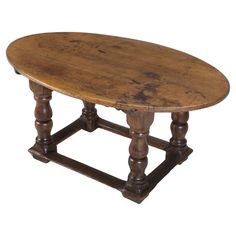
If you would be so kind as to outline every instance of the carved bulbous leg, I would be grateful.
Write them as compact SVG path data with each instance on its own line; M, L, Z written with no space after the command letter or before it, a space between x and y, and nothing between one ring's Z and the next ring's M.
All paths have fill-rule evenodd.
M124 188L122 192L125 197L130 199L136 202L140 203L148 194L147 190L149 186L145 173L145 170L147 166L148 161L147 156L148 152L148 148L147 137L149 133L149 129L154 119L154 113L143 112L133 111L127 111L127 121L130 127L130 133L132 138L129 149L130 156L129 159L130 173L128 179Z
M177 162L180 164L186 160L191 153L193 151L187 145L187 141L185 137L186 134L188 130L188 126L187 122L189 118L189 112L178 112L176 113L172 113L171 118L172 116L172 120L171 127L172 137L170 140L170 144L168 149L167 152L166 158L176 158Z
M83 107L81 118L84 120L85 124L85 128L84 129L89 132L90 132L94 131L97 127L97 121L98 117L96 107L95 109L95 104L84 101L83 100L84 105L84 109Z
M34 99L36 100L35 117L36 118L35 122L35 126L38 134L36 138L36 142L34 146L33 147L29 149L29 151L33 156L34 158L46 163L48 162L48 158L47 160L44 155L50 152L55 152L57 149L52 139L51 132L52 127L53 123L51 119L52 115L52 110L50 106L51 95L52 91L49 89L30 81L30 88L34 94Z

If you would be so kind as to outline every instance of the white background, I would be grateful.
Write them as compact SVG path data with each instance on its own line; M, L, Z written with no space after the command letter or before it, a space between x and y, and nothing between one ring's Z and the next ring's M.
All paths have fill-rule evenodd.
M0 4L0 101L1 105L0 154L0 236L15 235L72 235L162 235L194 236L199 235L236 235L236 158L235 153L236 93L236 68L235 63L236 45L235 26L236 18L234 0L200 0L196 1L186 0L179 1L139 0L116 1L108 0L72 0L62 1L3 0ZM122 197L119 192L99 183L53 163L46 164L33 160L26 150L33 144L35 136L33 111L35 104L26 79L15 74L6 59L5 52L7 45L17 38L30 34L50 31L81 31L115 35L146 40L181 50L198 57L213 65L225 74L231 84L231 94L221 103L211 108L190 112L189 131L187 135L189 145L195 150L183 165L177 167L159 184L142 204L136 204ZM58 147L60 152L120 177L126 179L129 170L127 164L129 140L101 130L91 133L80 132ZM82 105L80 101L54 93L52 104L54 115L54 132L79 116ZM170 114L157 114L150 133L156 136L169 139ZM101 116L125 125L125 115L113 109L97 106ZM148 172L164 158L163 152L150 148Z

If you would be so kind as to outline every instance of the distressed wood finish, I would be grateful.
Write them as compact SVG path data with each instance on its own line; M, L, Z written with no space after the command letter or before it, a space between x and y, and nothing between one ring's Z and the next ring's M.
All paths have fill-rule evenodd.
M223 99L227 94L229 90L229 85L223 74L208 64L194 57L182 52L159 45L131 39L92 34L80 33L49 33L30 36L22 38L12 43L7 50L7 55L10 62L18 72L32 80L51 89L82 100L96 104L110 106L124 110L136 109L141 111L164 112L169 112L188 111L205 107L215 104Z
M187 146L186 134L188 130L189 111L213 105L222 100L229 93L229 84L223 75L213 67L196 58L181 52L155 44L134 40L109 36L80 33L49 33L30 36L17 40L10 45L7 51L7 55L17 74L22 74L30 80L30 87L33 92L36 102L35 115L36 119L35 126L38 134L34 146L29 150L33 157L45 163L52 161L103 183L122 192L123 196L138 203L142 201L165 176L177 165L185 161L193 150ZM131 139L129 150L129 162L130 172L126 181L74 160L57 152L57 145L82 129L92 133L97 127ZM81 116L66 127L51 135L52 123L52 111L50 104L52 90L83 100L84 106ZM169 142L149 135L149 129L154 119L154 112L172 112L171 132L172 136ZM95 107L97 103L123 110L127 116L127 122L130 129L100 118ZM158 148L166 152L165 160L150 173L146 175L148 145Z

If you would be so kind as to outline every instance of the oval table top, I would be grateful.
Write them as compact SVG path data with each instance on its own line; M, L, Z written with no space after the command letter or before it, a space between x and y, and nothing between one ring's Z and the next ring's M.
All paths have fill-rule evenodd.
M229 84L224 75L215 68L201 60L187 54L170 48L147 42L118 37L84 33L45 33L25 37L17 40L10 44L7 50L7 56L9 61L18 72L33 81L46 87L64 94L90 102L125 110L135 110L153 112L175 112L195 110L213 105L224 99L227 95L229 91Z

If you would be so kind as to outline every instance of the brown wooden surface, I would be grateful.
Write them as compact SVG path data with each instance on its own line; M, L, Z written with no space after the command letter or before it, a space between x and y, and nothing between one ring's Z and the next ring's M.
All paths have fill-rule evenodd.
M156 111L172 112L187 111L202 108L213 105L221 101L228 93L229 89L229 85L223 74L213 67L206 63L196 58L179 51L151 43L129 39L101 35L78 33L49 33L30 36L17 40L10 45L7 51L7 55L10 62L17 71L31 80L48 88L79 99L92 103L115 107L123 110Z
M130 152L129 161L130 173L123 192L124 196L137 202L141 202L147 195L146 191L149 187L149 183L146 177L145 170L147 166L148 162L147 153L148 155L148 142L147 138L149 133L149 129L154 119L154 113L149 112L129 111L127 114L127 123L129 124L130 128L131 142L129 148L129 154Z
M39 85L38 84L31 81L30 82L30 87L32 91L34 94L34 98L36 102L35 113L35 127L37 131L38 135L36 139L36 142L33 147L29 149L29 150L35 158L40 160L44 162L48 162L48 160L43 157L43 155L40 157L36 155L34 155L34 151L40 152L41 154L45 154L51 152L55 152L57 149L55 144L52 139L51 132L53 124L52 119L52 110L50 105L51 95L52 91L49 89Z

